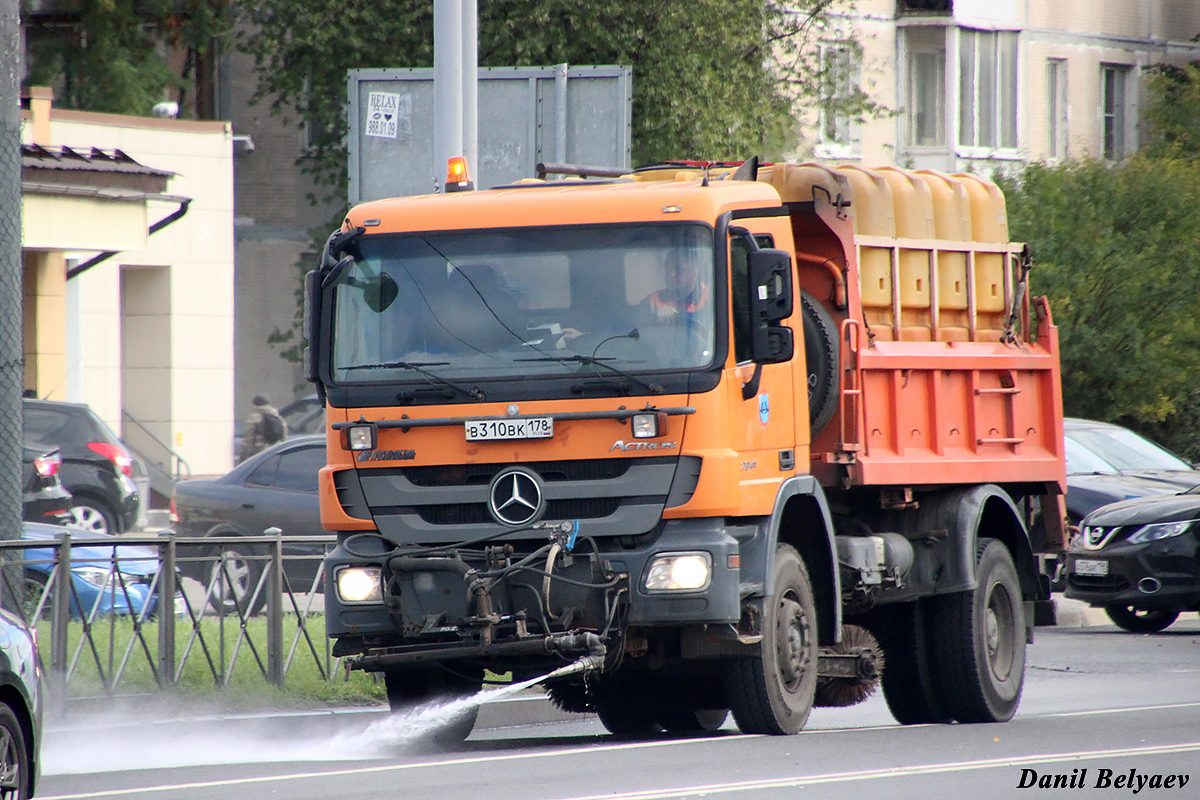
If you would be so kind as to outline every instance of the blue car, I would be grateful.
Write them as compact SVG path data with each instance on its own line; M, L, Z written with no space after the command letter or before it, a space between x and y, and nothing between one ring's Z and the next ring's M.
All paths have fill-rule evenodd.
M70 555L70 612L73 617L80 618L111 614L144 614L147 618L156 612L159 602L156 587L153 593L150 588L161 565L157 549L135 545L72 545ZM55 564L55 547L27 548L24 553L24 571L26 606L32 616L42 604L41 618L49 615L51 597L42 599L47 590ZM23 526L23 540L54 543L65 534L80 540L120 539L116 537L85 530L38 523L26 522ZM114 569L114 549L116 553L116 569Z

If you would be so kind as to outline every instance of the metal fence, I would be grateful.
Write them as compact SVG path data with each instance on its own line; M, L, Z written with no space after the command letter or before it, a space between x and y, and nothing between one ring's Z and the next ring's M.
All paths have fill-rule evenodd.
M340 659L332 658L323 625L323 553L335 542L336 536L284 536L275 528L261 536L182 538L169 531L156 535L128 535L103 539L64 535L50 541L0 540L0 571L10 596L23 599L20 612L37 635L49 699L67 701L81 696L143 694L148 690L175 691L184 675L199 671L217 687L228 686L236 674L258 673L267 684L282 688L289 673L298 663L311 662L324 681L339 674ZM304 586L293 586L288 573L314 571L316 576ZM228 545L237 545L240 571L229 563ZM246 583L247 561L258 579ZM11 585L13 574L25 576L22 586ZM310 551L306 554L285 556L285 549ZM244 592L239 602L226 601L240 590ZM201 581L184 577L184 572L206 578Z

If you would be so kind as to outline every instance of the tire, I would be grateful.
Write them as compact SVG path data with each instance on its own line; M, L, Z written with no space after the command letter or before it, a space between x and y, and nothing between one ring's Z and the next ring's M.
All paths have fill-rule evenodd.
M609 678L596 683L590 690L590 700L600 721L611 734L620 737L643 737L662 732L658 709L651 692L646 691L643 684Z
M120 529L116 522L115 516L103 503L87 498L83 498L70 507L69 512L72 516L71 527L83 529L91 533L110 534L120 534Z
M816 614L811 584L805 565L795 549L782 544L776 551L774 574L774 591L764 604L763 635L758 655L731 660L726 677L726 695L736 722L741 732L777 735L797 733L804 727L814 702L817 674L818 641Z
M659 708L656 716L663 729L671 733L698 734L715 732L723 726L728 717L728 709L691 708L686 706L668 705Z
M1008 549L999 540L983 538L978 541L976 552L976 589L935 597L935 634L932 641L939 687L946 708L953 718L962 723L1003 722L1015 715L1022 694L1025 668L1026 626L1022 596L1016 570Z
M259 613L266 604L266 586L254 596L264 568L263 562L255 558L255 552L250 545L232 542L216 546L209 554L210 561L206 565L204 573L204 587L209 590L208 603L214 612L221 614L232 614L239 613L245 617ZM213 579L220 572L220 577Z
M952 721L939 699L937 680L934 675L929 629L929 600L918 600L880 608L872 612L864 622L879 642L883 651L885 663L881 683L886 704L896 721L904 725L943 723Z
M31 780L30 758L23 728L12 709L6 703L0 703L0 800L23 800L30 796Z
M471 697L481 690L483 675L482 669L469 669L461 673L436 668L423 670L406 670L392 669L384 672L384 681L390 709L394 713L411 713L423 705ZM452 746L460 744L469 736L477 720L479 705L468 705L449 718L420 732L425 742L442 746Z
M809 409L811 435L815 437L828 423L837 409L840 393L840 338L837 324L825 307L810 294L802 290L800 296L806 357Z
M1132 606L1116 605L1104 606L1105 612L1116 625L1125 631L1139 633L1156 633L1166 629L1176 620L1181 612L1181 609L1166 608L1140 609Z

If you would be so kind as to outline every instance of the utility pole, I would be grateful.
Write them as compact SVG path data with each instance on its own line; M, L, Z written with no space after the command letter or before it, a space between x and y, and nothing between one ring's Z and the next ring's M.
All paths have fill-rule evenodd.
M477 0L434 0L434 176L444 176L448 158L455 156L466 156L474 179L478 181L476 160L477 152L477 87L478 71Z
M0 0L0 420L6 420L0 427L0 539L21 539L21 470L22 416L21 393L24 381L24 368L22 334L23 305L21 209L20 100L19 90L23 67L21 48L19 0ZM5 569L7 580L0 581L3 605L13 609L21 599L20 569L10 566Z

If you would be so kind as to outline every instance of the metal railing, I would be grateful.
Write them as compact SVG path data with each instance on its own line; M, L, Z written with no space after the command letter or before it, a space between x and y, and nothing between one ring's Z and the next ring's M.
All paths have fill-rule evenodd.
M315 636L311 630L319 619L323 624L324 605L318 598L323 584L323 553L337 540L335 536L284 536L274 527L261 536L181 537L169 531L159 535L130 535L103 539L64 535L52 540L0 540L0 571L10 596L24 599L20 613L38 634L38 647L46 674L46 689L52 703L92 692L110 697L176 689L186 671L206 673L216 687L229 686L240 663L240 674L257 671L268 684L281 688L298 660L310 659L326 682L338 674L339 659L333 658L322 626ZM287 572L309 572L314 565L315 575L308 585L294 588ZM287 545L313 549L311 555L283 556ZM237 545L240 573L232 567L226 545ZM102 547L103 559L93 549L73 558L73 550ZM19 588L9 582L14 571L25 577ZM244 581L247 572L256 580Z

